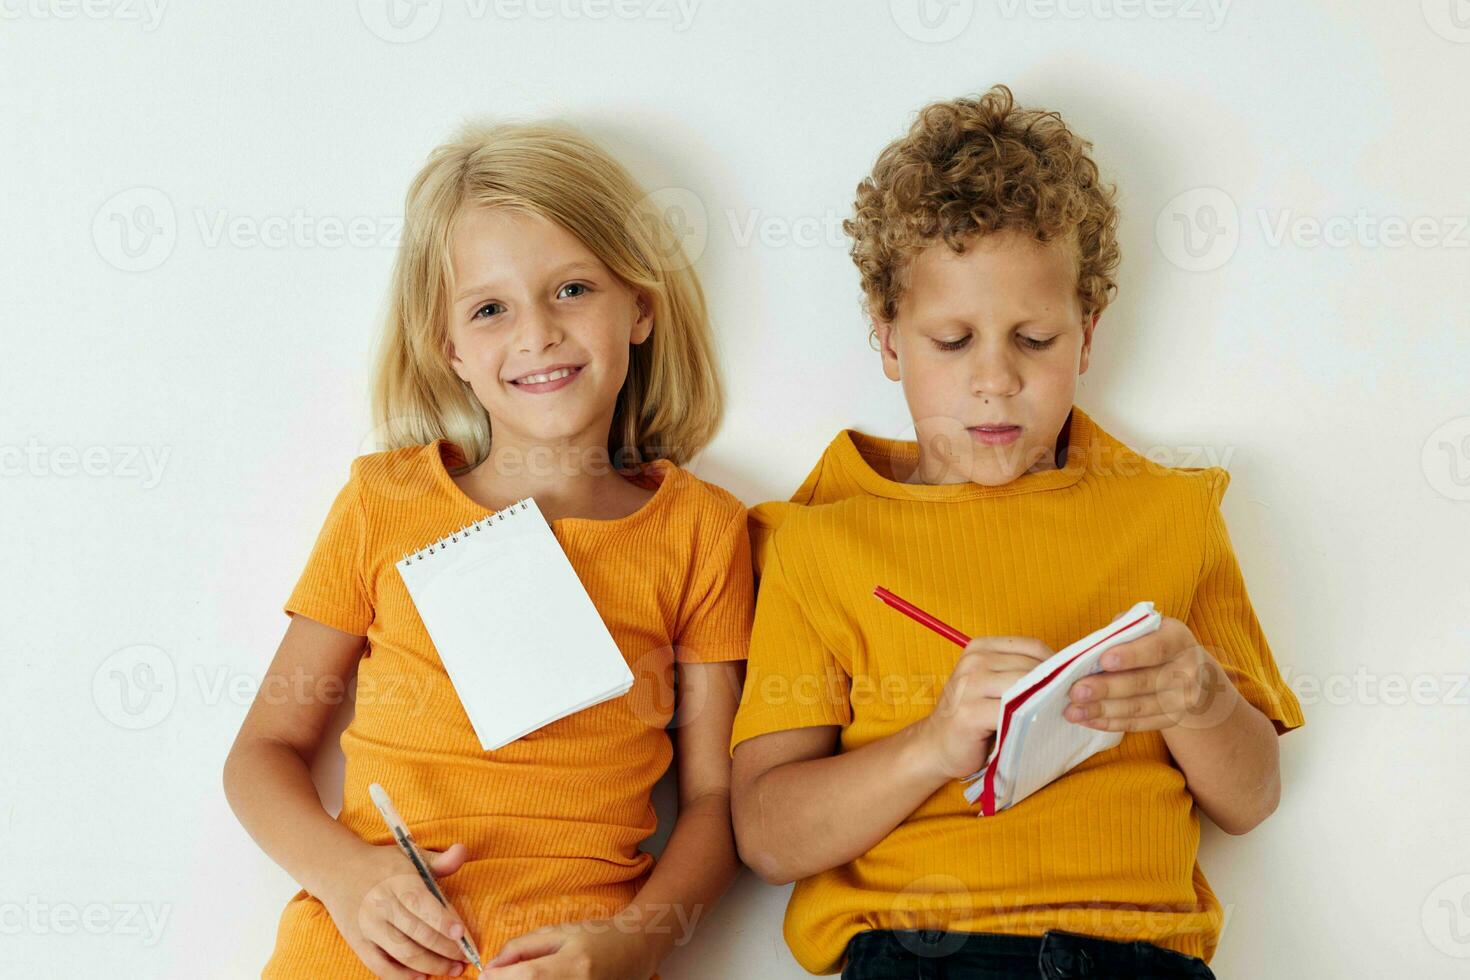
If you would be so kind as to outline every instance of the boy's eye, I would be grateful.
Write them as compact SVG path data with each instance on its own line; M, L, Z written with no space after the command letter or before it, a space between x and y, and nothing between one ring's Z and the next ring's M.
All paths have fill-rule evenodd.
M502 305L496 302L490 302L484 304L475 311L472 315L472 319L479 319L484 317L493 316L499 311L503 309Z
M1040 339L1029 337L1022 335L1017 335L1022 344L1027 347L1034 350L1044 350L1053 345L1056 339L1055 337Z
M579 292L573 295L584 295L588 288L584 283L569 283L561 288L557 294L559 298L569 290L579 290Z

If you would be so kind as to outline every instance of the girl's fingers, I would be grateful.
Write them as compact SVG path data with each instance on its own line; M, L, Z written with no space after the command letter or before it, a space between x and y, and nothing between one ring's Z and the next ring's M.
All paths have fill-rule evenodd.
M411 916L454 950L459 950L458 938L466 932L461 921L452 908L441 905L419 880L405 881L394 893L405 914ZM398 920L395 916L394 920L404 932L409 932L408 923ZM426 946L431 944L425 940ZM442 948L436 944L434 948Z
M452 940L439 928L438 923L445 920L437 913L445 911L438 901L418 882L415 888L406 888L386 910L387 920L402 933L425 949L455 960L462 960L462 950L456 941Z
M364 942L365 949L357 950L360 957L371 972L382 980L413 980L422 974L417 971L406 968L384 952L381 947L370 940Z
M498 977L505 975L500 973L490 974L492 968L508 966L519 962L538 958L555 953L565 941L563 935L546 932L537 932L520 936L507 941L493 959L485 964L486 974Z
M383 922L379 933L371 938L393 959L414 971L431 976L447 976L461 963L436 954L430 951L391 922Z

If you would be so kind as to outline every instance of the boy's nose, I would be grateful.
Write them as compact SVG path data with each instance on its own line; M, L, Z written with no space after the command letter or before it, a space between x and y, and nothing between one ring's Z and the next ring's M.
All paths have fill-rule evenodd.
M1020 374L1006 358L983 358L976 364L972 378L972 389L975 394L980 395L1002 397L1016 394L1020 389L1021 383Z

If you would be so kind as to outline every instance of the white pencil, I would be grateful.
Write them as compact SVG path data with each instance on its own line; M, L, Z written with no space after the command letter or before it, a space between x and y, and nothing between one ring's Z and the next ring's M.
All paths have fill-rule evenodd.
M369 786L370 796L401 848L414 865L425 885L442 906L449 908L449 903L436 883L435 877L425 861L386 792L380 784L374 783ZM460 938L460 943L472 964L478 968L483 969L480 957L467 932Z

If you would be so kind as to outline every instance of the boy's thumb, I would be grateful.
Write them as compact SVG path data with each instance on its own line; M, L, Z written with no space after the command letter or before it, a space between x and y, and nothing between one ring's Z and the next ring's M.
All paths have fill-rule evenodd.
M468 848L461 843L455 843L443 852L436 852L428 850L421 850L429 867L436 877L444 877L455 873L466 861L468 857Z

